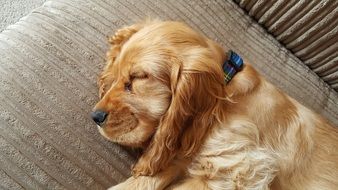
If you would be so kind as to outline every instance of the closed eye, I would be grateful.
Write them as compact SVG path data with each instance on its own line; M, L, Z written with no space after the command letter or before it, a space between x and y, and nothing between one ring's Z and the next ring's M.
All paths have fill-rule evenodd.
M148 74L146 73L134 73L130 75L130 80L139 79L144 79L148 78Z
M138 80L147 79L148 77L148 75L144 73L135 73L131 75L130 76L130 81L125 83L124 86L125 91L130 92L132 92L133 88L133 86L132 88L134 80Z

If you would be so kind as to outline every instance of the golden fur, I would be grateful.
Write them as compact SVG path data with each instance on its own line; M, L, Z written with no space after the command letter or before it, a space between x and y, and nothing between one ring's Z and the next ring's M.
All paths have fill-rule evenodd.
M318 115L303 106L273 86L257 73L247 62L244 67L228 84L224 84L222 65L226 57L222 48L214 42L183 24L178 22L146 21L119 30L109 40L111 47L107 54L107 65L100 76L99 83L100 100L93 110L104 110L110 114L102 127L98 127L101 134L110 140L124 145L144 148L143 154L133 168L133 177L110 189L188 189L252 189L317 190L321 189L332 190L338 188L338 131L336 127L331 126Z

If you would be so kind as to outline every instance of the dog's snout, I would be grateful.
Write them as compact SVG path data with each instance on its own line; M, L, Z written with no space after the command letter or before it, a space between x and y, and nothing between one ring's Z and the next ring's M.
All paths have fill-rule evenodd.
M99 110L97 111L93 111L91 114L92 119L94 120L96 124L100 126L105 120L108 114L109 113L107 113L103 111Z

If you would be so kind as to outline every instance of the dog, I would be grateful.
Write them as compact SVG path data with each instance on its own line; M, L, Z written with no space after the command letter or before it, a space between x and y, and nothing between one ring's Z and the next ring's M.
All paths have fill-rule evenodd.
M282 92L267 81L247 62L235 69L236 72L225 81L224 64L229 64L232 55L227 55L224 48L205 36L195 31L183 23L171 21L148 20L118 30L109 40L110 48L106 55L107 63L98 80L100 100L95 106L91 114L98 127L99 132L110 141L126 146L143 148L142 154L132 169L133 176L110 189L128 190L133 189L158 190L165 189L188 190L205 190L210 189L221 190L258 190L262 189L287 190L332 190L338 188L338 128L330 124L321 117ZM240 56L232 53L241 61Z

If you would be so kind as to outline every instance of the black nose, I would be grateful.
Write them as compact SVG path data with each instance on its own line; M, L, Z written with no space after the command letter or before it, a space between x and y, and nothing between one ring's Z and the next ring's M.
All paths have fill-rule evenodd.
M95 111L91 113L91 116L93 120L94 120L96 124L101 125L105 120L108 114L106 112L98 110L99 111Z

